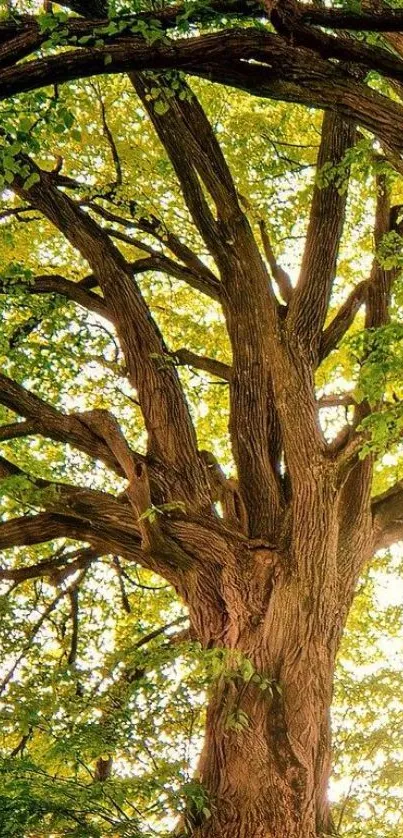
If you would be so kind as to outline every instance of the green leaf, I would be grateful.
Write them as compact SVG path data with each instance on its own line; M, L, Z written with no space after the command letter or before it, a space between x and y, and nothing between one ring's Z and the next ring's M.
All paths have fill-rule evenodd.
M169 109L169 104L163 100L160 99L155 102L153 108L154 108L154 112L158 115L164 115Z
M29 190L37 183L40 182L40 175L36 172L32 172L25 182L24 183L24 189L28 191Z

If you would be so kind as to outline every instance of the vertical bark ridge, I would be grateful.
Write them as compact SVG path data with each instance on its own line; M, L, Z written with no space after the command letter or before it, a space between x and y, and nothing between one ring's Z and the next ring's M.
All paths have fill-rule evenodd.
M240 489L247 509L250 535L274 537L278 526L282 502L279 471L281 446L281 434L274 397L271 370L273 360L270 343L273 330L279 327L273 317L272 302L270 298L269 280L255 244L250 238L246 220L241 218L233 235L243 260L229 258L223 278L224 292L223 307L233 352L232 373L230 383L230 431L233 451L237 466Z

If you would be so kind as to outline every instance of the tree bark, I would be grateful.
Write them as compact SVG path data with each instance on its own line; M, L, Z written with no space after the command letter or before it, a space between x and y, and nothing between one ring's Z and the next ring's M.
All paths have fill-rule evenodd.
M208 565L209 594L207 598L203 572L191 589L185 586L194 633L205 647L217 647L220 674L214 680L207 711L205 742L197 775L206 794L206 813L189 810L184 817L184 834L204 838L316 838L333 833L327 794L331 757L330 715L335 659L345 617L339 583L337 552L339 538L338 497L331 488L331 482L318 479L315 497L311 497L314 484L301 486L302 506L305 510L306 523L300 522L299 531L290 532L290 545L284 553L249 543L249 550L238 550L235 556L229 545L219 574Z
M196 820L193 835L202 838L313 838L330 832L331 826L326 792L330 762L329 699L331 692L331 672L315 677L315 685L304 696L302 683L298 687L300 699L291 718L284 701L283 692L295 692L296 684L281 684L281 695L273 686L273 695L269 690L263 691L258 684L222 680L217 685L208 710L205 745L200 763L200 779L211 800L211 816L198 825ZM302 732L305 725L304 755L292 739L296 730ZM301 666L299 673L302 682L310 680L313 663L308 658L305 674ZM319 705L313 701L313 692L321 692ZM230 727L237 723L234 719L239 719L239 729Z

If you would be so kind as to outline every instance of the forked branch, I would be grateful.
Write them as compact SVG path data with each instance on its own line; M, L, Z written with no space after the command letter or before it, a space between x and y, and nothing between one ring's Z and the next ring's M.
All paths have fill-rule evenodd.
M61 231L89 264L99 281L106 305L116 326L125 359L130 381L137 392L149 437L149 450L163 462L177 469L183 474L183 491L188 500L205 505L208 501L207 489L197 452L196 438L186 402L176 370L168 359L168 350L134 279L131 267L100 226L68 195L57 188L48 174L42 171L25 156L24 162L36 176L38 181L27 190L21 177L17 175L14 182L15 191L37 208Z
M69 415L65 414L26 389L21 385L0 373L0 403L28 421L24 423L16 423L6 426L6 430L3 436L0 427L0 438L6 438L10 439L31 434L38 434L54 440L71 444L91 457L102 460L110 468L117 473L122 474L121 468L114 455L101 439L92 433L80 419L78 415Z

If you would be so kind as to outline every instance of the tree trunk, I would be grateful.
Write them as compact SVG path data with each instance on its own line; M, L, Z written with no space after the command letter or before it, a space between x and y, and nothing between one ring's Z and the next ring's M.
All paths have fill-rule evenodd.
M265 691L256 684L239 684L222 679L208 708L205 745L200 764L200 780L210 799L211 816L198 824L196 815L193 834L199 838L315 838L330 831L330 821L326 796L330 750L330 741L327 709L315 707L311 696L301 696L292 718L285 708L283 697L274 686L272 694L268 686ZM300 741L293 738L293 731L299 733ZM304 754L300 748L303 740Z
M231 670L231 652L224 660L224 671L215 684L207 712L206 737L198 774L209 801L210 817L194 814L192 835L202 838L313 838L330 833L331 829L327 797L327 786L330 762L330 742L329 713L332 688L333 668L322 643L311 642L310 649L299 652L284 639L284 663L277 666L278 678L273 678L273 669L262 665L265 656L261 637L256 637L256 647L259 651L259 664L253 672L253 661L237 651L233 653ZM288 670L287 682L281 675Z
M190 596L189 607L196 634L204 645L216 647L221 670L213 685L207 712L206 738L198 769L198 777L206 794L206 813L191 810L186 816L187 834L201 838L318 838L332 833L327 793L330 764L330 712L335 658L342 627L337 584L336 555L338 538L337 502L328 503L318 508L316 532L323 523L327 530L318 541L305 534L305 543L301 539L301 525L297 557L290 548L283 554L264 548L258 548L227 563L225 569L216 578L218 597L214 606L214 577L209 566L210 594L208 600L201 585L197 585L197 598ZM309 572L304 578L299 572L302 566Z

